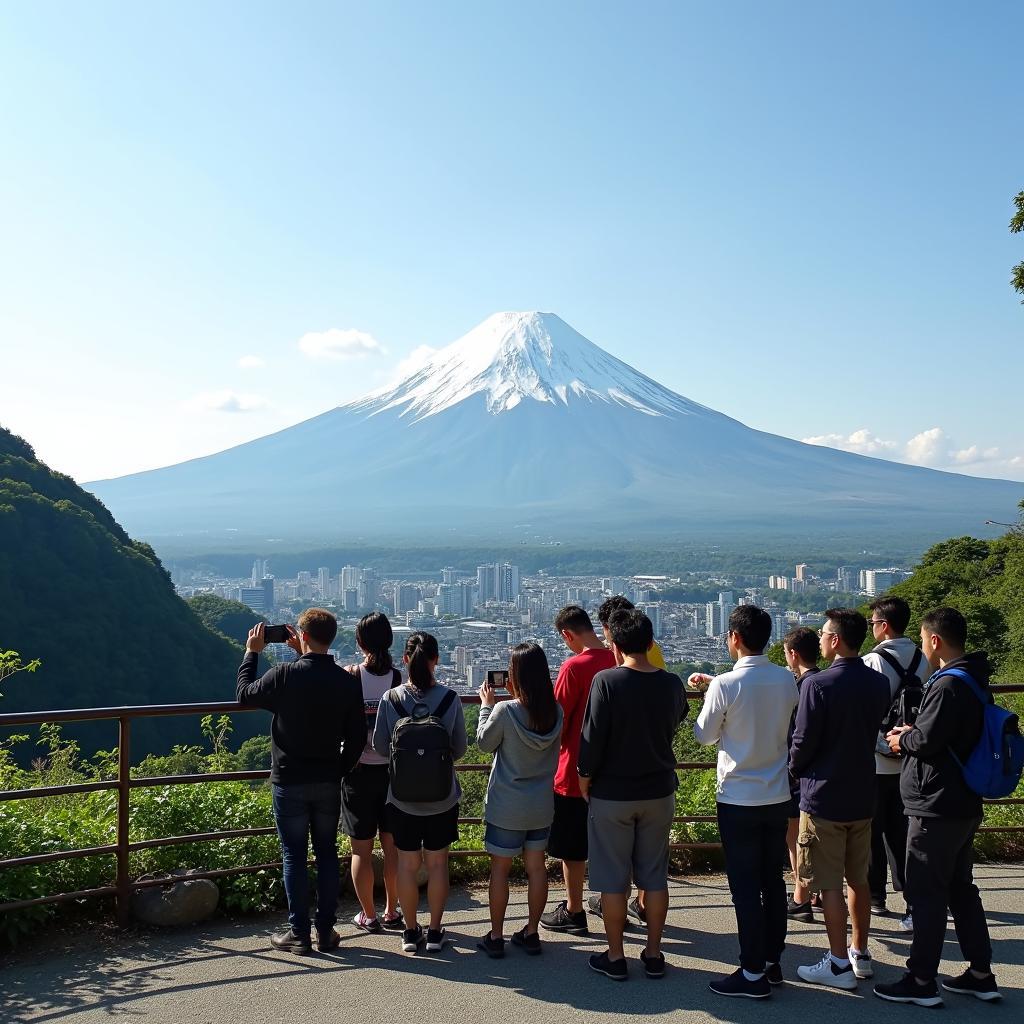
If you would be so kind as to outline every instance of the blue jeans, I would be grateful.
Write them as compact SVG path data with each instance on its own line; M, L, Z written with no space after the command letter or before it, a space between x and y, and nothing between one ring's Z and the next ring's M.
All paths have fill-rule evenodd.
M315 782L272 786L273 810L283 854L283 876L289 911L289 921L293 930L300 935L308 935L310 931L308 859L308 845L311 834L317 869L317 901L316 924L318 930L327 931L335 924L340 885L337 839L340 810L340 787L338 782Z

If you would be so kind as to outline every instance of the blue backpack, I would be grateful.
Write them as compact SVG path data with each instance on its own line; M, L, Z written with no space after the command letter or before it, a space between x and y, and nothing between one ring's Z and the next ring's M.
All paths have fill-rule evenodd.
M984 705L983 727L980 739L964 763L951 751L953 758L961 768L966 785L974 792L984 798L991 799L1006 797L1015 791L1024 773L1024 738L1021 734L1017 715L993 703L990 697L967 671L957 668L942 670L941 675L953 675L967 683L972 692Z

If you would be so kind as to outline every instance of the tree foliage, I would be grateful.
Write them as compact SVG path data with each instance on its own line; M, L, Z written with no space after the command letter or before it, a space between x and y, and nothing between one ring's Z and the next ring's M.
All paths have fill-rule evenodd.
M1009 228L1011 233L1019 233L1024 232L1024 190L1015 195L1014 202L1016 211L1010 221ZM1024 260L1011 269L1011 284L1019 294L1024 295Z

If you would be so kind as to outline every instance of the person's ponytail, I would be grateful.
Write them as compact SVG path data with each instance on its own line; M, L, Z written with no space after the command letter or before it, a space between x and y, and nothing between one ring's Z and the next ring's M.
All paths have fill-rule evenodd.
M409 683L418 690L425 691L434 685L434 679L431 664L437 661L439 657L438 645L435 637L427 633L419 632L411 635L408 639L405 650L405 656L407 664Z

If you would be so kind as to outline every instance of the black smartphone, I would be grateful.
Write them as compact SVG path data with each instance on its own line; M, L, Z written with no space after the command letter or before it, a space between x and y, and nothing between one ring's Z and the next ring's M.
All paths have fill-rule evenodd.
M264 636L265 642L269 644L286 643L290 638L290 634L287 625L274 625L266 624L264 630Z
M508 677L508 670L488 670L487 675L487 684L496 690L507 689Z

